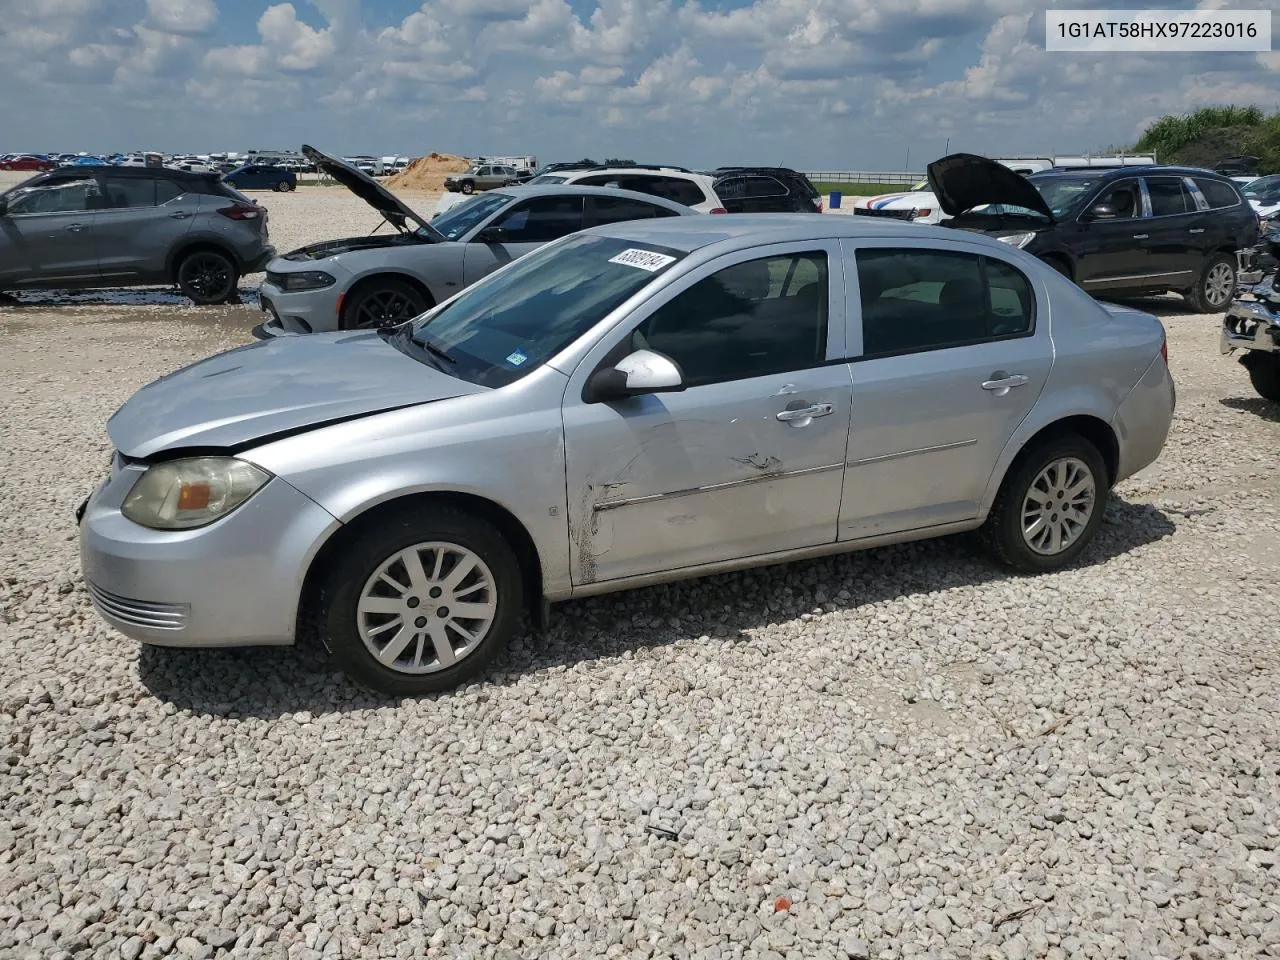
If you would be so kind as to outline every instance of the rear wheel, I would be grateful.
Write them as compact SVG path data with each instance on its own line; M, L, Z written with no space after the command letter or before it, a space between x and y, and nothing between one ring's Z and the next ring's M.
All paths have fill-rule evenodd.
M500 533L487 522L448 506L417 506L369 527L344 551L321 591L320 620L333 658L354 681L389 696L417 695L450 689L481 672L509 642L516 630L523 607L523 585L516 554Z
M1247 351L1243 360L1249 374L1252 384L1257 393L1265 399L1280 404L1280 354L1264 353L1256 351Z
M1048 572L1070 565L1089 544L1101 523L1108 486L1105 462L1096 447L1084 438L1072 434L1048 440L1025 452L1007 475L980 535L990 551L1006 565L1027 572Z
M293 190L293 184L288 181L278 181L275 186L275 190L278 192L288 192Z
M1185 296L1189 303L1196 312L1206 314L1224 312L1229 305L1235 290L1236 275L1234 258L1221 252L1212 256L1207 260L1195 285Z
M398 325L423 313L431 305L426 297L408 282L390 276L369 281L345 300L341 321L343 329L373 329Z
M186 255L180 262L176 272L176 280L180 290L196 304L205 305L225 303L233 297L237 289L239 274L237 266L227 255L215 250L198 250Z

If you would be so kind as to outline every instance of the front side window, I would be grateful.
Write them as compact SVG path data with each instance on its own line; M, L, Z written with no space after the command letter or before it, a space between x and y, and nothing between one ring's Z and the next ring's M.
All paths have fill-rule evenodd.
M496 221L494 225L504 231L503 242L518 243L540 243L549 242L582 229L583 209L583 198L575 196L563 197L540 197L519 203Z
M76 213L88 211L97 201L101 191L92 177L79 180L60 180L46 183L9 195L8 214L13 216L60 213Z
M1115 210L1116 219L1135 218L1142 216L1142 204L1137 180L1124 180L1103 189L1094 205L1106 205Z
M943 348L1031 333L1034 319L1034 298L1029 281L1020 271L1001 261L965 253L918 249L869 249L856 252L861 304L864 356L884 356Z
M667 355L681 367L686 384L691 387L807 369L824 363L826 354L828 305L828 270L826 253L814 252L757 259L727 267L698 282L656 310L632 333L632 349L649 349Z
M437 362L446 373L484 386L501 388L537 368L686 256L685 252L615 238L579 235L556 246L541 248L519 259L511 267L482 280L433 313L387 336L407 352L419 343L423 362Z
M1146 179L1147 188L1151 206L1151 212L1154 217L1178 215L1197 210L1194 202L1180 177L1151 177Z

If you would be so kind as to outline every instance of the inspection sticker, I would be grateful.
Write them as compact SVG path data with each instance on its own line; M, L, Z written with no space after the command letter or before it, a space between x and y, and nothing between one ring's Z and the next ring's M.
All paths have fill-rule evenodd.
M611 258L609 262L635 267L651 272L655 272L675 261L675 257L641 249L630 248Z
M506 357L506 362L513 366L520 366L528 359L527 355L518 349Z

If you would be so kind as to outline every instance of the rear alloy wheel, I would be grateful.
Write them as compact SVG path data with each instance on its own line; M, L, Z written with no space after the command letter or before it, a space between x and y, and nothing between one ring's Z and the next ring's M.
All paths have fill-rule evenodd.
M1204 314L1221 313L1229 306L1236 287L1236 272L1234 258L1225 254L1220 253L1212 256L1207 261L1195 286L1186 294L1186 298L1196 312Z
M470 195L474 192L474 184L470 181L464 181L460 188L462 193Z
M278 181L276 184L274 189L278 192L289 192L293 189L293 185L287 181Z
M1249 351L1244 355L1244 364L1249 373L1250 379L1255 390L1263 398L1276 403L1280 403L1280 354Z
M1006 478L980 534L991 550L1003 563L1025 572L1050 572L1072 563L1092 540L1102 520L1107 492L1106 467L1098 450L1084 438L1072 435L1053 439L1022 455Z
M177 283L181 291L195 303L201 305L222 304L231 299L236 292L239 279L239 270L227 255L211 250L199 250L185 256L179 264L176 275Z
M342 325L343 329L373 329L396 326L418 316L427 310L430 305L421 293L411 285L403 281L388 277L371 282L346 300L343 308Z
M338 560L323 591L321 617L329 649L341 668L356 681L378 692L393 696L415 695L451 689L483 670L513 637L523 606L522 578L514 552L497 530L481 519L450 507L414 507L388 520L368 527Z

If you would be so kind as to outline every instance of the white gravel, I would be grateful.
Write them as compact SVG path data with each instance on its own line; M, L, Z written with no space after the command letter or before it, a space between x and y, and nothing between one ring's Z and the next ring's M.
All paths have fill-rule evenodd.
M1152 304L1166 315L1179 394L1178 418L1164 459L1113 497L1099 543L1076 570L1040 578L1010 578L953 541L912 545L559 606L548 639L520 641L494 677L450 695L387 705L354 690L315 649L214 652L142 650L99 622L79 581L72 508L107 468L106 418L135 388L178 365L247 340L256 315L249 307L191 308L162 293L130 298L109 291L0 309L0 935L0 957L404 957L1165 958L1280 957L1280 711L1276 580L1280 577L1280 411L1255 398L1239 365L1217 354L1215 319L1174 315L1178 301ZM341 234L370 221L350 199L317 187L266 198L278 246Z

